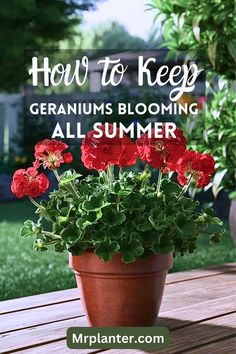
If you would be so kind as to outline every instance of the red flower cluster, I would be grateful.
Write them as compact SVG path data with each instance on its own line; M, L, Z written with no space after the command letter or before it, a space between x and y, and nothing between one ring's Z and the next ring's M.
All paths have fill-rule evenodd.
M105 128L104 124L101 128L103 134L100 139L93 136L98 133L93 130L88 133L83 140L81 149L82 151L82 156L81 158L86 168L91 169L95 169L99 171L105 170L109 165L117 165L120 167L130 166L136 164L137 155L137 151L136 146L128 136L119 137L119 130L117 129L114 138L108 138L105 133ZM113 131L113 125L109 124L108 131L111 135Z
M199 152L193 151L186 151L184 155L179 159L176 166L176 170L178 173L178 180L181 185L187 184L190 179L196 183L196 188L201 188L209 184L211 176L214 172L214 166L215 162L212 156L208 154L203 154Z
M203 154L199 152L186 150L186 140L181 130L176 128L175 133L176 138L171 137L167 138L155 138L153 130L151 139L145 133L134 143L126 136L120 137L118 128L115 134L113 134L113 126L111 123L108 127L109 135L114 135L113 139L107 136L105 129L105 124L102 128L103 134L99 139L95 137L96 131L91 131L87 134L82 143L82 160L85 166L89 169L95 169L99 171L105 170L110 165L117 165L122 168L128 166L134 165L138 156L144 161L165 173L171 170L178 172L178 180L181 185L186 185L190 180L194 182L198 188L204 187L210 182L210 178L214 171L214 160L212 156L208 154ZM42 173L38 173L37 168L41 165L45 168L54 170L63 163L70 163L73 159L71 153L63 153L69 146L61 141L45 139L36 144L35 149L35 159L34 166L27 169L19 169L14 173L11 188L12 192L19 198L23 198L24 196L37 197L46 191L49 186L49 179ZM162 135L165 136L165 125L163 125L163 130Z
M41 164L42 164L44 168L47 168L53 170L57 169L61 164L66 163L71 163L73 159L72 154L70 153L63 153L64 150L68 149L68 145L63 142L59 141L55 139L46 139L39 142L35 145L35 153L34 155L36 160L34 163L34 167L38 168Z
M136 142L137 146L138 154L141 159L157 169L162 169L162 172L166 173L170 170L175 170L176 164L178 160L183 154L186 149L186 140L183 133L180 129L176 128L175 133L176 138L170 136L167 138L165 138L165 125L163 125L162 134L163 138L155 138L154 130L152 130L152 137L149 138L147 134L143 134Z
M17 170L14 174L12 183L11 188L12 192L19 198L23 198L24 196L37 197L42 194L45 193L49 186L49 181L47 177L42 173L39 174L37 169L42 165L44 168L48 168L54 170L58 167L63 163L68 163L72 162L73 158L71 153L63 153L63 151L67 149L68 145L62 142L55 139L46 139L39 142L35 145L35 158L34 167L31 167L26 170L22 169Z
M38 174L37 168L31 167L27 169L20 169L18 170L14 173L11 188L12 193L16 195L19 198L23 198L24 196L37 197L42 194L45 193L49 186L49 181L47 177L42 173Z

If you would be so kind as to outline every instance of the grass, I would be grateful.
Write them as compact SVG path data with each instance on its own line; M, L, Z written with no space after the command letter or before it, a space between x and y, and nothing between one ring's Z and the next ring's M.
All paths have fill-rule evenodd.
M67 254L57 254L53 250L43 253L36 253L32 248L32 239L22 239L19 235L19 231L24 220L35 217L34 213L34 209L29 202L23 201L17 202L5 203L0 205L0 262L1 266L0 271L0 300L3 300L70 288L76 286L73 273L68 266ZM200 239L199 246L196 253L191 255L177 256L174 261L174 266L171 271L178 271L202 267L219 264L226 262L230 262L235 260L235 253L229 232L227 232L219 245L213 247L209 245L207 239L203 238Z

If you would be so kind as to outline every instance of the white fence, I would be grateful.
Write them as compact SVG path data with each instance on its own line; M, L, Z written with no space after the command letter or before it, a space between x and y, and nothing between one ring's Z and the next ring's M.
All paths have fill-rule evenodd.
M21 94L0 94L0 155L8 153L10 148L10 143L14 145L14 140L19 133L20 124L19 123L20 117L22 110L22 104L23 100Z

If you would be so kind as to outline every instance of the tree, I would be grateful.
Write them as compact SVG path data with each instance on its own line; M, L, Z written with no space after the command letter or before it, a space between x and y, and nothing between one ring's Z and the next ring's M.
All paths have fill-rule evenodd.
M74 33L75 26L81 22L81 16L82 12L94 9L96 2L101 0L14 0L10 1L0 1L0 21L1 25L0 38L0 90L11 91L18 90L21 83L25 81L27 74L26 69L32 54L42 51L41 50L58 47L58 42L64 39L70 38Z
M117 50L148 49L148 45L141 37L131 35L125 28L124 26L114 21L113 22L97 25L93 30L83 34L84 42L86 39L86 50L88 47L88 42L90 45L90 47L96 50L115 50L117 53Z

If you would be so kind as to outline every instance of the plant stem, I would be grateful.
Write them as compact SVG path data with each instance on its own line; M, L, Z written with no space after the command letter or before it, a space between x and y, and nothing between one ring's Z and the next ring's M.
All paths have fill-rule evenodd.
M73 182L69 182L69 184L71 188L72 194L74 194L75 197L79 199L79 195L78 194L72 183ZM53 170L55 176L58 182L60 182L60 176L57 171L58 170Z
M58 170L53 170L55 176L58 182L60 181L60 177L57 171Z
M187 191L192 181L192 175L190 175L189 178L188 182L183 188L180 194L179 195L177 200L179 200Z
M108 181L109 185L109 189L112 190L112 186L114 177L114 167L113 165L109 165L107 170L108 174L108 179L109 179Z
M120 179L123 173L123 168L120 168L119 171L119 177Z
M81 198L80 197L75 188L76 187L74 187L72 182L69 183L73 192L77 199Z
M38 208L43 208L43 209L45 208L38 203L30 196L29 197L29 198L33 205L34 205Z
M42 231L42 233L48 236L51 236L53 239L58 240L62 240L61 237L62 236L60 236L48 231Z
M159 170L157 183L157 187L156 192L157 192L157 196L158 198L160 194L160 190L162 178L162 172L163 171Z
M120 195L117 195L117 201L116 199L117 208L117 212L119 212L119 207L120 199Z

